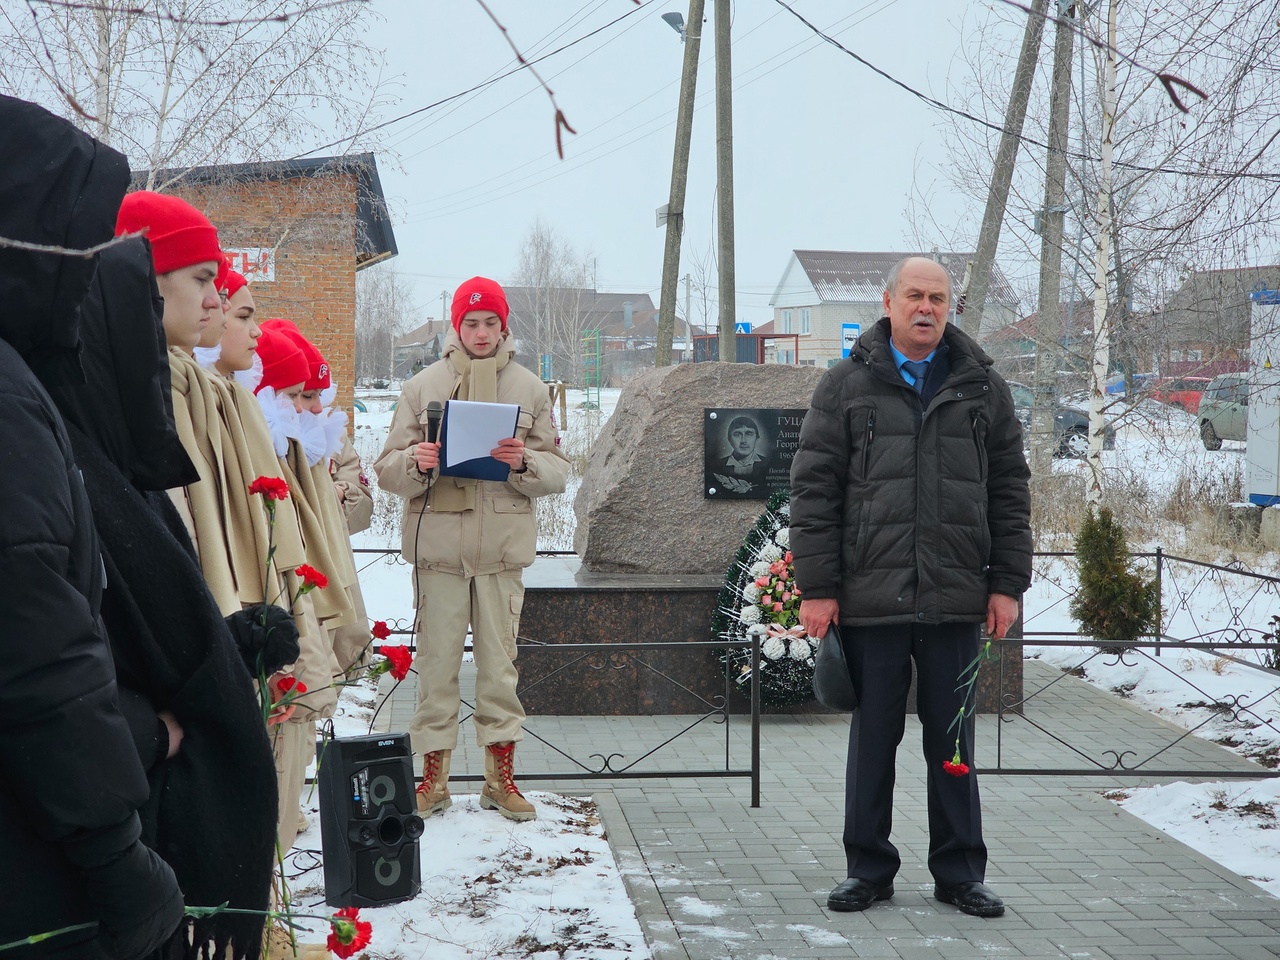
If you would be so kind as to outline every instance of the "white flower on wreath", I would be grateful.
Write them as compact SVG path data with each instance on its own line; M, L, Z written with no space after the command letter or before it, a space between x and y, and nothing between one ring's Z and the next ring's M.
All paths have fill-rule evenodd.
M769 563L763 560L759 560L752 565L749 570L750 577L753 579L769 574Z
M760 597L761 591L754 581L750 581L743 589L742 594L742 598L749 603L755 604Z
M755 624L760 621L761 613L760 608L754 603L742 607L739 612L739 619L746 624Z
M809 640L804 637L798 637L791 640L789 650L789 654L792 659L799 661L805 661L811 656L812 652Z
M781 527L776 533L774 537L774 541L782 550L786 550L790 548L789 527Z
M771 636L763 641L761 648L761 652L763 656L770 660L776 661L783 657L787 650L786 645L782 639L776 636Z
M758 555L760 559L765 565L765 572L767 572L767 564L782 558L783 552L776 543L769 542L762 547Z

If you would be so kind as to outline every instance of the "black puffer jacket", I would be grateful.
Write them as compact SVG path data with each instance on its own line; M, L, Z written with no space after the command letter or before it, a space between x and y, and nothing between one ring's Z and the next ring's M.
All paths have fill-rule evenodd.
M165 939L182 919L182 900L172 871L140 842L139 808L148 798L148 786L128 727L118 708L115 674L99 610L105 576L86 491L61 419L32 369L53 382L78 375L76 310L95 271L95 260L0 248L0 487L6 494L0 513L0 875L0 944L76 924L99 921L100 928L65 934L11 956L136 957ZM80 249L108 240L129 176L124 159L40 108L4 96L0 101L0 237Z
M861 337L851 356L831 369L820 382L804 422L792 468L791 543L798 583L807 598L838 598L842 624L973 622L985 620L989 593L1019 597L1029 587L1031 566L1029 471L1023 452L1021 429L1007 384L992 368L992 361L970 337L948 324L941 347L951 368L926 408L896 370L889 340L889 320L883 319Z

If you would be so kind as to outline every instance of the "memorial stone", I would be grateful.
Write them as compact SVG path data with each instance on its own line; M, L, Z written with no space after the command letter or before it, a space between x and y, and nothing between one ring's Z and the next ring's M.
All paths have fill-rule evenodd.
M790 412L806 410L823 371L812 366L698 363L645 371L630 380L591 453L574 505L577 522L574 546L586 570L601 572L723 575L760 511L759 500L707 500L704 489L704 411L714 408L774 408Z

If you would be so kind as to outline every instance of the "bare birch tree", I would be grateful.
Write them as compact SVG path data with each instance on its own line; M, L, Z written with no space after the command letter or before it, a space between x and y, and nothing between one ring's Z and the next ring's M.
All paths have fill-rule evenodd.
M1112 46L1117 50L1109 221L1111 240L1102 289L1111 308L1089 327L1046 331L1062 340L1064 365L1077 372L1079 387L1092 367L1095 343L1105 326L1110 345L1103 379L1114 378L1116 361L1124 362L1127 374L1156 370L1169 353L1160 312L1181 283L1197 272L1276 262L1280 248L1280 134L1273 119L1280 114L1280 87L1274 83L1273 52L1280 40L1274 4L1253 0L1175 0L1155 8L1121 5ZM1105 21L1094 14L1079 21L1079 60L1073 114L1079 119L1068 149L1062 300L1068 304L1091 298L1098 283L1099 224L1096 205L1100 187L1106 40ZM1036 77L1000 243L1002 267L1015 284L1038 269L1048 131L1049 76ZM953 67L948 102L978 116L995 117L1005 102L1024 11L999 5L966 24L961 57ZM973 216L962 219L960 247L972 243L980 204L986 198L999 135L965 118L954 118L945 129L941 168L949 182L968 199ZM1159 74L1184 78L1204 91L1205 99L1183 94L1185 113L1174 103ZM1129 416L1116 395L1103 395L1108 418ZM1041 323L1054 321L1055 312L1041 304ZM931 226L920 216L919 232Z
M591 306L584 298L593 299L594 291L586 288L590 272L590 256L579 256L570 243L545 221L538 217L528 228L520 249L521 256L511 285L524 288L528 315L520 317L522 324L518 334L520 359L537 372L568 382L580 382L582 370L582 337L590 322L583 309ZM545 370L540 362L541 357L549 358L550 371Z
M1094 316L1095 343L1091 368L1088 461L1090 472L1086 502L1093 507L1101 506L1102 498L1102 470L1103 414L1110 357L1110 334L1108 286L1108 272L1111 259L1113 222L1112 169L1117 98L1116 82L1117 62L1115 49L1118 0L1109 0L1107 8L1107 46L1103 76L1102 105L1102 123L1097 200L1097 252L1095 265Z
M212 164L280 159L339 138L338 154L366 147L359 131L371 125L381 97L375 52L364 42L373 9L365 2L334 3L323 0L242 0L233 19L220 0L100 0L87 4L0 3L0 82L15 95L41 103L127 155L135 171L145 171L147 188L165 188L158 172Z
M368 268L357 273L356 292L356 379L392 378L395 365L395 344L397 339L411 328L422 312L414 301L410 284L405 278L386 264Z

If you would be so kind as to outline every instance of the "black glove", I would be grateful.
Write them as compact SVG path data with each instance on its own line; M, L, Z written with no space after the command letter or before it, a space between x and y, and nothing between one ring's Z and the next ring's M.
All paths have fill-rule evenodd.
M136 840L117 858L86 871L86 892L98 915L99 921L98 945L114 960L134 960L158 948L176 932L183 919L183 897L172 869L156 853Z
M269 676L297 660L300 654L299 633L292 616L287 610L274 605L256 605L234 613L225 620L243 660L252 676Z

